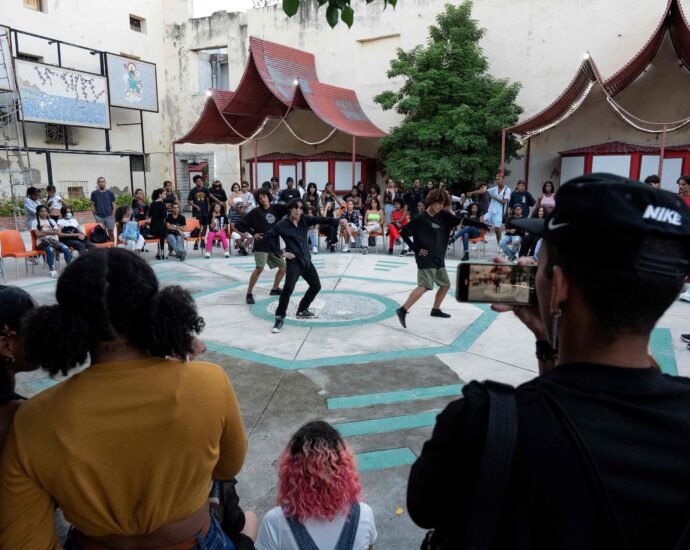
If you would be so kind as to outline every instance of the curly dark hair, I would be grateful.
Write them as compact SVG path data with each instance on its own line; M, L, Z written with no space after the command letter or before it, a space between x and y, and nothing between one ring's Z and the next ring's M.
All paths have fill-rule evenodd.
M51 342L50 346L42 345L28 346L27 359L29 364L42 367L51 374L64 373L85 362L89 353L93 359L99 343L112 340L119 336L126 338L130 344L154 357L173 357L184 359L192 352L193 337L202 331L204 323L189 292L178 286L171 286L160 290L156 275L147 262L132 252L119 248L93 250L90 254L81 256L66 267L57 284L56 294L58 305L39 307L26 316L24 327L26 340L32 342Z
M12 332L22 337L21 320L30 311L35 308L36 304L29 294L20 287L0 285L0 337L9 337ZM0 354L0 405L4 405L14 398L14 375L10 362L5 360Z
M262 187L255 192L255 199L258 205L259 203L259 199L260 195L264 195L268 198L269 202L269 205L273 200L273 196L269 190L263 187Z

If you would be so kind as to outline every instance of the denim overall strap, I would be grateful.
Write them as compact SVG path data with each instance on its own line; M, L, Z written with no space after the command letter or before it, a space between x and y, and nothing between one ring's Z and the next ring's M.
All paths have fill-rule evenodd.
M305 527L295 518L285 516L286 520L294 538L300 550L319 550Z
M360 506L358 502L354 502L352 506L344 525L334 550L353 550L356 534L358 529L360 514Z

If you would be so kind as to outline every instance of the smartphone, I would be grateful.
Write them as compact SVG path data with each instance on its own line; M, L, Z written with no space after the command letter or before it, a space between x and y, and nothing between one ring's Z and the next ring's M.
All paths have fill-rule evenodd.
M535 282L537 265L520 266L513 264L500 264L484 262L463 262L458 265L456 287L456 300L460 302L489 303L499 303L509 305L537 305Z

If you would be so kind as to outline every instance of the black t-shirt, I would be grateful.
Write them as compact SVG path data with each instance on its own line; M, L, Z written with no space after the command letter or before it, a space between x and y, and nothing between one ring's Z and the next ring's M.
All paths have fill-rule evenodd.
M151 204L149 212L151 220L150 224L151 226L151 230L154 235L162 237L166 234L165 222L168 212L165 202L158 200Z
M436 216L432 217L426 212L416 216L403 228L401 235L410 248L414 251L418 269L433 268L440 268L445 266L445 257L451 230L463 220L446 210L441 210ZM425 256L421 256L417 253L422 249L426 249L429 253Z
M181 228L183 233L186 225L186 217L179 213L177 217L175 217L170 213L165 220L165 223L177 226ZM166 234L172 234L177 235L180 233L166 228Z
M480 211L480 215L485 215L488 211L491 201L490 195L489 195L488 191L478 196L477 201Z
M287 214L287 208L283 205L270 205L267 210L260 206L253 209L242 218L236 225L236 229L242 233L249 232L253 235L257 233L264 235L262 239L254 241L254 251L263 252L272 252L272 244L274 249L277 245L278 236L276 235L276 243L271 243L265 236L266 232L282 218Z
M298 189L294 188L292 189L285 189L280 192L279 199L282 202L287 204L291 200L296 198L300 198L300 194Z
M208 189L203 187L199 188L195 186L190 190L188 197L188 201L192 201L200 210L193 209L192 213L194 217L206 217L209 209L209 193Z
M518 430L513 467L493 549L573 549L616 550L624 547L609 524L608 515L588 475L585 463L546 394L551 395L566 410L590 451L632 550L671 549L690 517L690 379L663 375L651 369L635 369L589 364L563 365L515 389L518 415ZM438 417L431 440L427 441L411 470L408 488L408 509L413 520L424 528L436 527L443 533L454 533L460 540L467 525L478 477L488 417L488 395L482 384L472 382L463 389L464 397L450 403Z
M518 205L522 206L522 217L528 217L530 209L534 205L536 201L529 191L524 191L520 192L514 191L511 195L510 199L508 204L511 209Z
M143 201L137 199L133 199L132 204L133 216L136 221L139 221L147 218L148 216L149 206Z
M221 187L217 189L212 186L208 190L210 195L211 195L217 199L222 203L225 203L227 200L227 196L225 190ZM221 208L223 213L225 213L225 204ZM216 202L209 198L212 205Z

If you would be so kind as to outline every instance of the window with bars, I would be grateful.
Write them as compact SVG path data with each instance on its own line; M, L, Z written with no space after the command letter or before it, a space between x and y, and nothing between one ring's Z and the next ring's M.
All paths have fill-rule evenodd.
M75 127L67 126L56 124L45 124L45 138L44 140L46 144L64 144L66 138L69 145L79 145L79 128Z
M43 0L23 0L23 3L24 7L37 11L44 11L43 6Z

